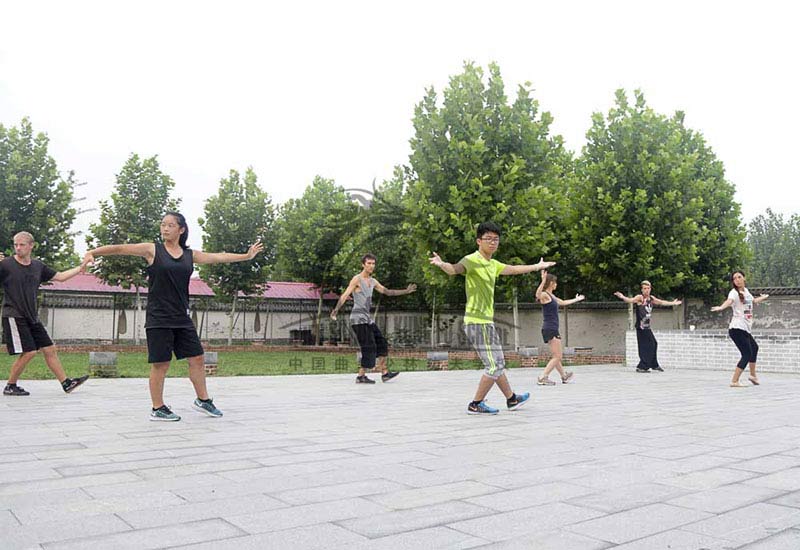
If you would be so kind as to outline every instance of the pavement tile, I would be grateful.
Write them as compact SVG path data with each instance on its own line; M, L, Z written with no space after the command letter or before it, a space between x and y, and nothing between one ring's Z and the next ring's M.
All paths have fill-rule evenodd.
M576 524L569 526L568 531L619 544L631 541L694 522L699 518L711 517L711 514L664 504L656 503Z
M793 508L763 503L757 503L696 522L682 527L683 530L715 537L731 541L741 545L757 541L772 535L777 532L800 524L800 510Z

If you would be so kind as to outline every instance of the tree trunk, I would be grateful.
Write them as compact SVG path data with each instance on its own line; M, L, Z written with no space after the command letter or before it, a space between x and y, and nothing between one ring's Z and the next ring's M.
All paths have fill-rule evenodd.
M228 346L232 346L232 337L234 322L235 308L236 310L237 295L234 295L232 303L232 307L229 316L228 344Z
M513 314L514 334L514 338L515 350L520 350L519 341L519 326L518 303L518 290L515 286L513 289Z
M138 346L140 343L139 328L138 319L141 315L142 310L141 301L141 294L140 289L137 285L136 289L136 293L137 309L135 310L134 321L134 344Z
M436 294L435 289L433 293L432 304L431 327L430 345L433 350L435 347L435 338L436 316Z
M320 294L318 304L315 326L315 345L318 346L320 345L321 319L323 300L323 291L320 287Z

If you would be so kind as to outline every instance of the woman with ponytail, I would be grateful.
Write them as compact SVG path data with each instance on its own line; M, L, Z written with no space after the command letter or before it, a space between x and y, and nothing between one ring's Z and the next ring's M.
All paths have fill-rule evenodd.
M541 270L541 282L535 292L536 299L542 304L543 318L542 335L544 343L549 345L551 353L551 358L547 364L541 377L537 378L537 385L551 386L556 384L548 377L555 368L560 375L562 383L565 384L573 377L573 372L565 371L562 365L562 345L559 330L559 321L558 312L560 306L567 306L584 300L585 296L577 293L574 299L562 300L554 295L557 285L557 277L545 270Z
M743 387L739 380L741 375L744 371L745 367L749 366L749 381L754 385L760 385L756 372L756 361L759 347L751 333L752 327L753 305L765 301L770 295L764 294L754 298L745 285L745 277L742 271L733 271L730 280L732 287L725 302L718 306L711 307L711 311L716 312L732 307L733 312L729 327L729 335L734 342L741 354L741 358L735 368L730 386L738 388Z
M196 410L213 417L221 417L223 413L214 405L207 392L202 346L190 316L189 295L189 281L194 269L194 264L230 263L253 259L263 248L258 240L245 254L221 253L211 253L190 249L187 243L189 231L184 215L176 212L167 212L162 219L160 227L161 242L101 246L86 253L84 262L91 263L98 256L123 255L139 256L146 260L149 287L145 327L147 336L148 358L151 368L149 384L152 403L151 421L179 421L180 417L164 404L163 397L164 382L173 354L179 360L187 357L190 378L197 396L193 404Z

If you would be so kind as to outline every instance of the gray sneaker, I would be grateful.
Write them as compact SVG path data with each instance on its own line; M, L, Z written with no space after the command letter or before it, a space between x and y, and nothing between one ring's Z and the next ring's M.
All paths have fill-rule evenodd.
M213 400L209 399L205 401L196 398L193 403L193 408L209 416L214 417L222 417L223 413L213 405Z
M157 409L153 409L150 415L150 421L160 421L171 422L180 421L181 417L171 411L170 407L163 405Z
M573 375L573 373L569 371L566 371L564 377L562 377L562 384L566 384L567 383L572 379Z
M537 378L537 384L543 386L554 386L555 382L548 378Z

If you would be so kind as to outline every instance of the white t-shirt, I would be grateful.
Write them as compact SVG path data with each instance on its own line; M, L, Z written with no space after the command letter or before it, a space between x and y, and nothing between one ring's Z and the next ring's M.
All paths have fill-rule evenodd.
M753 304L754 302L752 294L746 288L743 290L744 298L744 304L740 299L739 294L736 289L731 289L727 297L733 302L732 308L733 313L729 327L731 329L740 329L751 333L753 313Z

